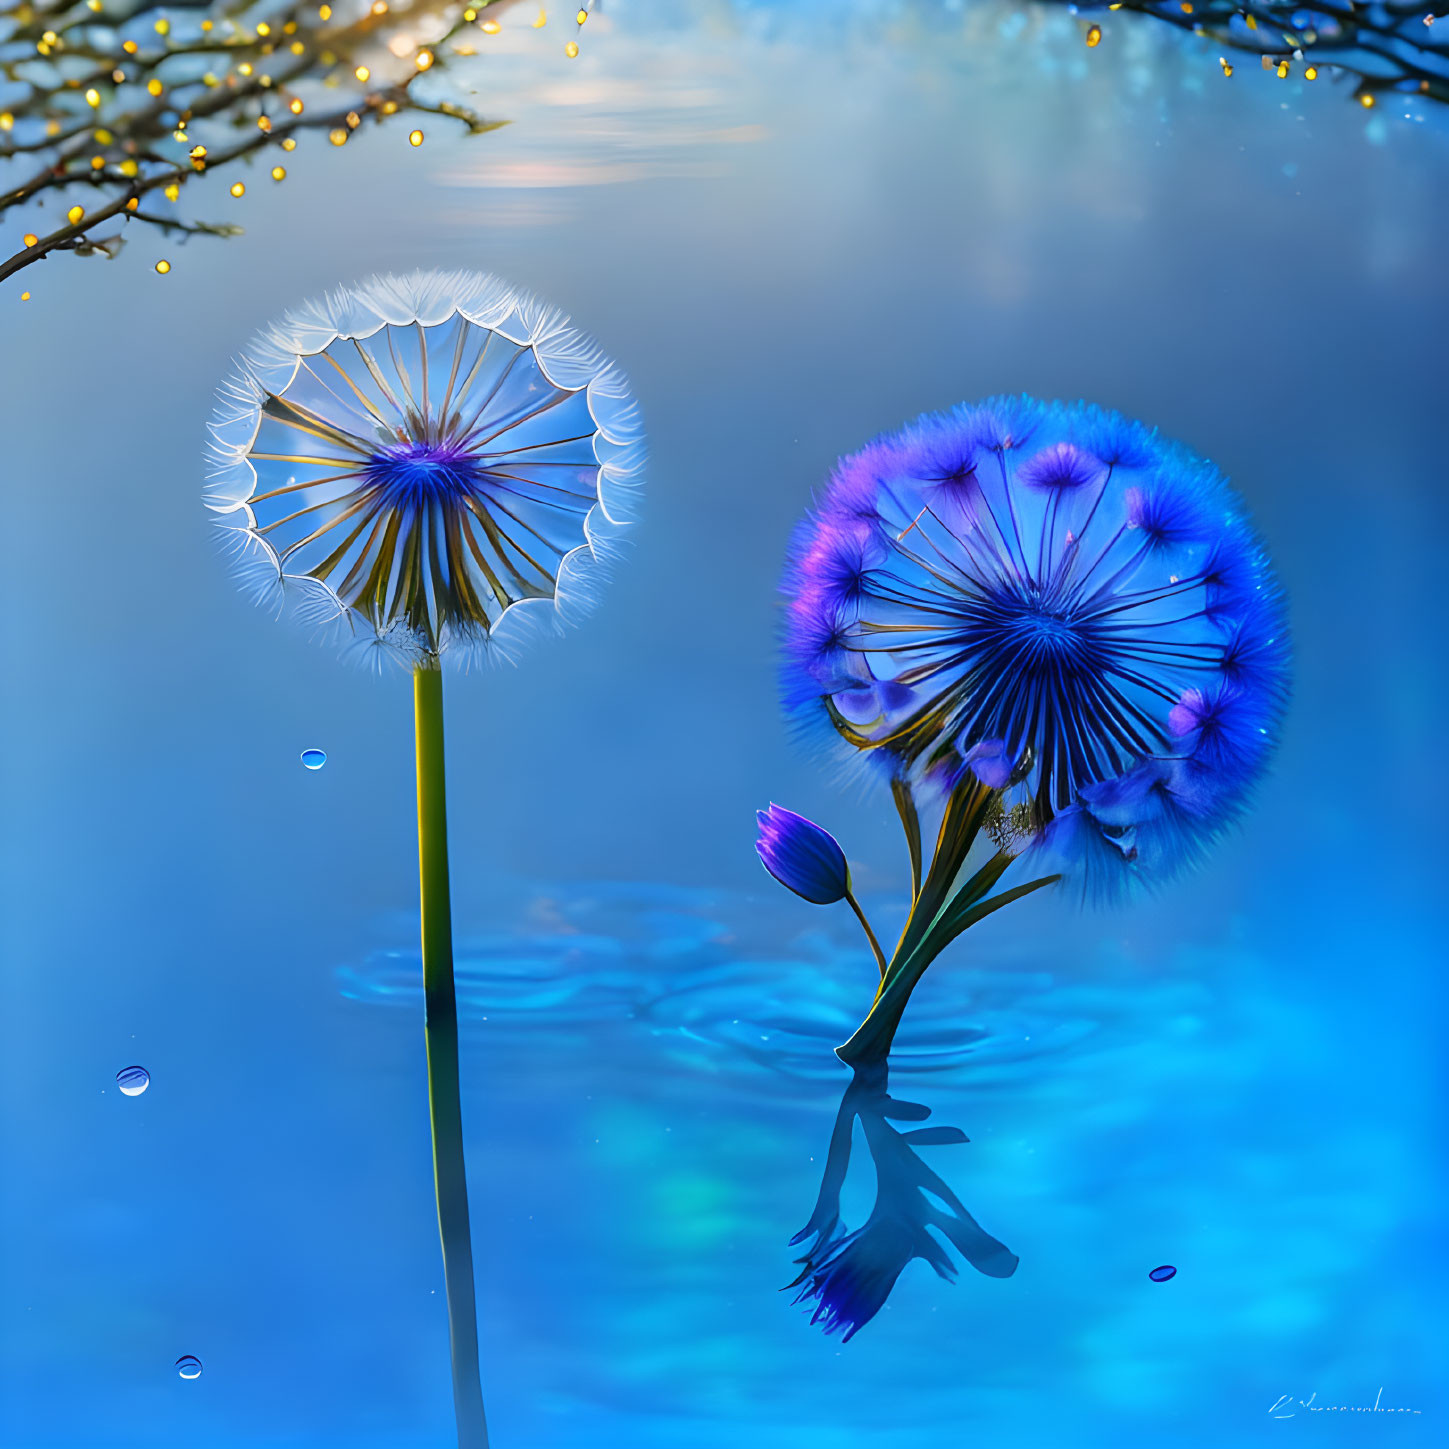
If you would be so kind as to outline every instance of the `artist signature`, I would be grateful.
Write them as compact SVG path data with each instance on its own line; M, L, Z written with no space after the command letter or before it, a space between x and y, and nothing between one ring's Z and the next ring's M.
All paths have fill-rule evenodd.
M1369 1405L1320 1404L1316 1402L1316 1390L1307 1400L1295 1399L1289 1395L1282 1395L1268 1409L1270 1416L1279 1419L1295 1417L1301 1409L1310 1413L1331 1412L1354 1412L1400 1414L1420 1414L1422 1410L1403 1407L1386 1406L1382 1403L1383 1389L1380 1388L1373 1404Z

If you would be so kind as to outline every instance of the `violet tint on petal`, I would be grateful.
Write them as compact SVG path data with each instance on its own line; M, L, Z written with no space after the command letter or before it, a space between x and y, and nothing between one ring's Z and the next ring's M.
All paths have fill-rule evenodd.
M981 742L973 746L965 753L964 760L979 780L989 788L998 789L1005 787L1010 779L1016 765L1008 752L1004 741L996 739Z
M1044 449L1023 462L1019 470L1019 476L1024 483L1039 487L1068 490L1099 483L1105 471L1105 464L1082 449L1067 443L1058 443Z

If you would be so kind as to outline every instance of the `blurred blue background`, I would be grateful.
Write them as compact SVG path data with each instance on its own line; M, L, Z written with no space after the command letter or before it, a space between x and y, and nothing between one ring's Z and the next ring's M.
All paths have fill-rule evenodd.
M985 1442L1004 1448L1437 1441L1444 1416L1443 1070L1444 370L1449 130L1241 66L1230 83L1200 43L1115 15L1093 51L1072 16L1002 6L630 4L593 18L577 62L520 11L462 77L508 129L468 141L433 123L421 150L387 127L337 152L315 138L290 157L287 184L248 189L243 240L185 245L142 235L116 263L52 260L4 288L4 825L0 1441L9 1449L412 1449L451 1443L451 1404L416 982L411 697L407 679L355 673L245 603L214 554L198 495L211 390L254 327L315 291L380 270L457 265L495 270L566 307L631 373L651 436L650 495L632 556L589 625L510 670L448 680L452 848L486 1402L500 1448L909 1449ZM774 591L788 531L836 456L920 410L1008 390L1097 401L1161 426L1230 473L1274 552L1294 610L1298 687L1281 754L1252 816L1203 872L1128 912L1083 917L1041 898L992 918L937 965L917 995L900 1089L973 1140L927 1153L982 1223L1022 1258L1015 1278L941 1283L916 1263L881 1316L845 1347L789 1306L790 1236L808 1216L843 1076L828 1051L869 1004L872 969L848 918L778 893L753 857L753 810L773 798L828 825L848 847L865 901L889 927L908 880L889 800L851 792L790 745L773 700ZM113 1075L134 1061L154 1075L144 1097L120 1097ZM1379 1390L1394 1422L1298 1405L1372 1405ZM171 1367L186 1352L206 1365L193 1383Z

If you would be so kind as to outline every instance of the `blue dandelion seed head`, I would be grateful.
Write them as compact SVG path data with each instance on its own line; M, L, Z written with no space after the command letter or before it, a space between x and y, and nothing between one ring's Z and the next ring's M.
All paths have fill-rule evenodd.
M1214 465L1141 424L1100 408L1013 397L924 416L843 459L790 546L780 684L787 714L800 727L830 740L842 755L921 789L949 788L970 772L1023 808L1033 851L1096 899L1112 899L1135 882L1162 882L1190 865L1239 813L1276 742L1288 693L1290 655L1284 602L1265 552L1234 493Z

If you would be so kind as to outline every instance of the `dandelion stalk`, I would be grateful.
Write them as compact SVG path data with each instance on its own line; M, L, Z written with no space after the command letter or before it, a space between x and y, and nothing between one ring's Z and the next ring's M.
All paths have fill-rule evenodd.
M918 948L898 955L887 967L869 1013L847 1042L836 1049L836 1054L849 1065L862 1067L886 1061L911 994L931 963L954 937L989 914L1011 902L1059 881L1060 875L1051 875L1029 881L983 900L969 900L969 888L959 896Z
M455 1409L459 1449L486 1449L488 1437L481 1389L474 1276L461 1111L457 1013L454 982L447 836L444 740L441 670L436 655L415 667L414 679L421 925L428 1079L436 1200L444 1266Z
M476 1305L462 1128L458 1021L453 970L445 788L442 669L490 658L505 659L584 612L602 579L606 552L617 543L644 458L637 412L622 375L591 340L535 298L490 276L464 272L384 276L312 301L260 333L220 391L210 433L208 499L240 577L255 596L379 665L404 663L414 678L420 897L428 1081L438 1223L443 1253L459 1449L486 1449L488 1442L480 1380Z

